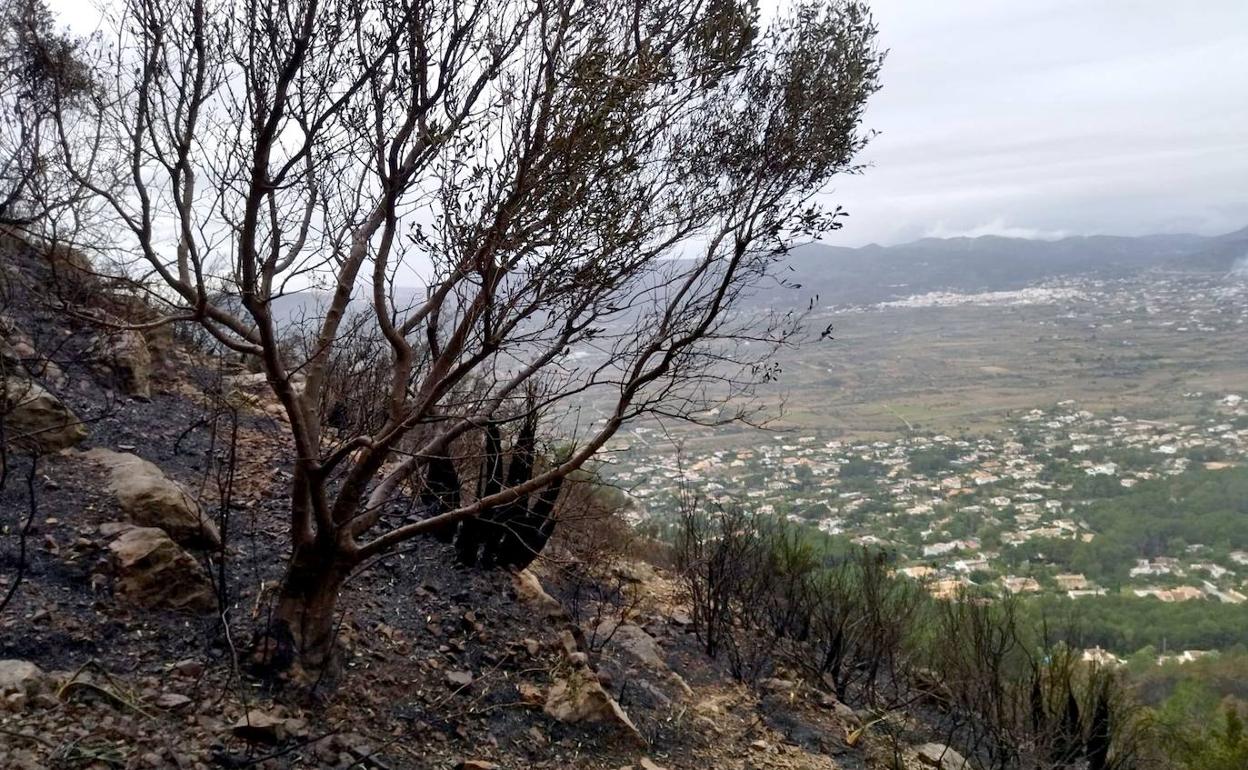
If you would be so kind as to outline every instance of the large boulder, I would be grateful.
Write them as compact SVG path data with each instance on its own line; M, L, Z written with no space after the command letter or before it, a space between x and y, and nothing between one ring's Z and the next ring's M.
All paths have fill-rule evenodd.
M109 470L108 489L115 495L122 510L131 523L146 527L159 527L180 544L196 547L220 548L222 544L219 532L215 525L202 511L197 502L181 484L168 478L158 466L131 453L119 452L101 448L95 448L83 453L86 458L102 465Z
M7 443L22 450L44 453L62 450L78 443L87 436L87 429L77 415L52 394L34 381L16 376L9 376L4 379L4 396L0 409L3 414L5 434Z
M132 527L125 530L108 545L117 575L115 587L118 594L130 603L143 607L198 611L212 611L216 605L213 588L204 569L194 558L175 543L163 530L153 527Z
M150 399L151 393L150 384L152 360L146 340L141 333L131 330L125 330L109 337L106 346L106 355L115 377L118 387L129 396L142 399Z

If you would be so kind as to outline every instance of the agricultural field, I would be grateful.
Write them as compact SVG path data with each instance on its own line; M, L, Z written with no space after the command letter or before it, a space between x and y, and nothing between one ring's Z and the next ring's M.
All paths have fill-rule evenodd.
M1248 381L1248 282L1200 274L1155 272L1117 280L1067 279L1029 291L922 295L909 301L823 308L811 316L810 328L833 326L832 338L808 342L781 354L782 378L772 397L772 428L811 429L848 438L885 438L918 430L977 433L999 429L1012 414L1074 397L1093 411L1179 419L1191 408L1185 392L1233 390ZM722 441L723 435L701 437L702 441ZM700 437L689 434L686 439L696 445Z

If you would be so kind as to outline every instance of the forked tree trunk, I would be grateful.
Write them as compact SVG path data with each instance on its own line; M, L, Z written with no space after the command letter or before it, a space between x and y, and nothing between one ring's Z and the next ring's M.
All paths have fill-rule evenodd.
M254 658L259 670L270 675L289 675L297 679L300 673L312 675L334 668L337 662L337 641L336 612L339 593L352 567L329 547L315 544L297 549L288 566L279 589L278 596L267 623L261 630L255 647Z

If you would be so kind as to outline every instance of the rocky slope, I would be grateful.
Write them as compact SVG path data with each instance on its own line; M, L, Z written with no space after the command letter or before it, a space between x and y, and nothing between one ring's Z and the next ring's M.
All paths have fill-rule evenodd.
M702 656L673 576L643 562L617 561L574 581L559 553L523 574L457 568L448 547L430 539L374 564L348 584L340 630L345 666L334 680L278 685L249 677L245 652L252 630L262 621L283 562L289 451L278 411L254 376L207 361L162 334L109 329L134 305L97 280L74 282L77 305L67 308L56 263L6 238L0 330L5 378L6 470L0 503L0 597L12 594L0 615L0 767L9 768L604 768L806 768L962 767L961 758L927 739L903 713L878 722L799 678L769 678L753 689L734 683L720 665ZM585 576L614 587L585 596Z

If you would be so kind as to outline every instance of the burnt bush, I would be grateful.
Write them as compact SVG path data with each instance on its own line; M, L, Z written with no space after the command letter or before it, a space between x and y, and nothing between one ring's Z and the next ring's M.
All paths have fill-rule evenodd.
M686 500L675 542L676 561L700 642L708 656L724 659L735 678L748 683L781 671L849 703L884 715L895 710L919 717L927 729L988 768L1127 770L1154 766L1152 727L1114 671L1084 660L1075 647L1051 638L1041 625L1022 615L1014 601L964 595L953 601L934 599L918 583L893 575L888 554L863 548L839 552L818 536L770 517L732 508L708 511Z

